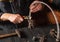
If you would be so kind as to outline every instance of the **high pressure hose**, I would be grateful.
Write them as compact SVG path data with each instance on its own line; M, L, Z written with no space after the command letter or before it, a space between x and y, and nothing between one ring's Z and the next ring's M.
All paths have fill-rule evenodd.
M40 4L46 5L51 10L53 16L53 15L56 22L56 26L57 26L57 37L56 40L58 42L59 41L59 24L56 16L53 10L52 9L49 5L43 2L40 1L35 1L34 3L32 3L32 5L39 3ZM29 20L31 20L31 11L29 11ZM29 23L29 26L30 26L30 23ZM30 21L31 22L31 21Z

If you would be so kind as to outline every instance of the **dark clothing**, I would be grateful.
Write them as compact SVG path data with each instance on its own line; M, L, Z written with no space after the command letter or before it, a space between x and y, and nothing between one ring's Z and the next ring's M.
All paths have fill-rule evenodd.
M10 2L0 2L0 10L3 12L8 13L19 13L24 15L28 15L29 4L33 1L30 0L16 0L18 1ZM13 11L14 11L15 12L13 12Z
M5 2L7 1L3 2L5 1L0 2L0 14L7 13L17 13L21 15L25 15L23 16L28 15L29 7L29 6L32 1L33 0L16 0L13 2ZM17 28L16 27L15 24L12 23L8 21L0 21L0 32L1 30L4 31L0 33L0 34L4 33L3 34L7 33L11 33L12 31L11 30L15 31L13 30ZM11 37L9 38L8 38L0 40L0 42L20 42L20 38L16 37ZM18 28L20 28L20 24L17 24ZM16 3L15 4L15 2L16 2Z
M17 13L21 15L25 15L23 16L28 15L29 10L29 6L32 1L30 0L16 0L13 2L0 2L0 14L5 13ZM1 23L0 24L6 25L10 26L9 25L13 24L14 25L13 23L5 21L6 22L0 21Z
M21 15L25 15L24 16L29 14L29 5L34 1L32 0L16 0L13 2L0 2L0 14L5 13L17 13ZM14 29L16 29L16 25L8 21L0 21L0 32L2 30L4 32L1 32L1 34L4 33L2 34L14 32ZM19 40L21 40L21 38L18 38L16 35L16 37L12 37L0 40L0 42L24 42ZM18 29L22 27L22 22L21 24L17 24ZM29 34L30 32L29 31L25 29ZM26 25L24 21L23 25ZM49 39L47 42L49 42L50 38ZM55 41L50 41L53 42ZM37 32L39 32L38 30ZM42 28L42 30L43 30L43 29ZM28 34L28 36L29 36L29 35ZM23 38L23 40L24 40L24 39Z
M60 12L60 0L53 0L52 4L51 2L50 4L49 0L42 0L49 5L55 10L59 10Z
M0 2L0 14L7 13L17 13L21 15L28 15L29 13L29 5L34 1L32 0L16 0L13 2ZM2 24L7 26L14 25L14 24L8 21L9 22L5 21L6 22L0 21L0 24ZM53 9L55 5L56 7L54 8L58 7L56 5L52 4L51 8L53 5ZM47 2L43 0L43 1L47 3Z

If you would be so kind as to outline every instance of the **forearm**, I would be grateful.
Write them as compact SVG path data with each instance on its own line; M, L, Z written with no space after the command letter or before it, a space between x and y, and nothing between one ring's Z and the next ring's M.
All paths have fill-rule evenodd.
M6 19L9 17L10 13L6 13L0 12L0 20L5 20L2 18L3 16L6 17Z
M10 13L0 13L0 20L4 20L2 21L8 20L8 17L12 14Z

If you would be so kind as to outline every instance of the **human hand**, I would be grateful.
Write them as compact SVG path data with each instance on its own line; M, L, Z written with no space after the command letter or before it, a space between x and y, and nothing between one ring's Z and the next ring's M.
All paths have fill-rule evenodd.
M36 2L35 0L30 6L30 11L33 13L38 12L36 11L42 10L42 4L38 3L39 4L32 4Z
M5 21L8 20L13 23L16 24L17 23L21 23L23 20L22 16L18 14L15 14L5 13L1 16L1 20Z

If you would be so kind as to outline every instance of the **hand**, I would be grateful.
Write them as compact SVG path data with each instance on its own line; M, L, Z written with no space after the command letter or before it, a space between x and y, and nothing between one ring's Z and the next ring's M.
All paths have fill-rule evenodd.
M34 13L41 10L42 8L42 4L38 3L39 4L32 4L36 2L35 0L30 6L30 10L33 14Z
M16 23L20 23L24 20L23 19L19 14L15 14L5 13L1 16L1 20L5 21L8 20L13 23L16 24Z

